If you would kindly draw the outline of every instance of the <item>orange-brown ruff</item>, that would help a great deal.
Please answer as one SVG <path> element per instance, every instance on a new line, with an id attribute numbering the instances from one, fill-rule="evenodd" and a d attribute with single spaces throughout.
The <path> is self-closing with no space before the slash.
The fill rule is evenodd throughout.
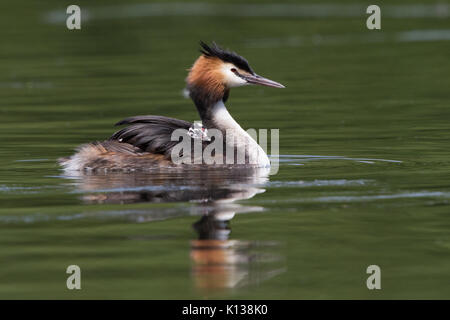
<path id="1" fill-rule="evenodd" d="M 193 66 L 189 71 L 190 71 L 186 80 L 188 84 L 203 88 L 207 92 L 209 93 L 212 99 L 216 99 L 216 101 L 222 98 L 226 92 L 227 89 L 224 83 L 224 77 L 221 71 L 221 67 L 223 63 L 219 58 L 213 57 L 206 57 L 202 55 L 195 62 Z"/>
<path id="2" fill-rule="evenodd" d="M 133 116 L 115 124 L 128 126 L 116 132 L 107 141 L 90 143 L 80 146 L 75 154 L 70 157 L 59 159 L 59 163 L 67 170 L 108 171 L 126 171 L 143 170 L 164 167 L 173 168 L 178 166 L 171 161 L 171 151 L 180 141 L 172 141 L 172 133 L 178 129 L 184 129 L 189 139 L 198 139 L 187 134 L 188 130 L 193 126 L 192 122 L 161 116 Z M 222 49 L 215 44 L 211 47 L 201 41 L 201 55 L 195 62 L 190 70 L 186 80 L 190 96 L 197 108 L 204 127 L 218 129 L 224 132 L 230 129 L 234 131 L 238 142 L 249 138 L 248 134 L 241 128 L 228 112 L 224 104 L 228 97 L 230 88 L 250 84 L 256 84 L 274 87 L 282 88 L 282 85 L 268 79 L 256 75 L 250 67 L 245 59 L 233 52 Z M 245 150 L 246 165 L 265 166 L 270 165 L 267 156 L 254 140 L 250 138 L 251 147 L 248 152 L 245 145 L 232 145 L 236 149 Z M 203 149 L 209 144 L 206 140 L 202 142 Z M 260 152 L 261 156 L 254 156 L 255 152 Z M 224 151 L 228 142 L 224 141 Z M 252 159 L 257 159 L 254 164 Z M 225 158 L 225 154 L 219 156 Z"/>
<path id="3" fill-rule="evenodd" d="M 201 88 L 206 92 L 208 92 L 212 100 L 217 101 L 226 95 L 229 89 L 226 84 L 225 77 L 222 71 L 224 62 L 220 59 L 216 57 L 209 57 L 202 54 L 195 62 L 193 66 L 189 71 L 186 81 L 189 86 L 193 86 Z M 243 75 L 249 75 L 249 72 L 239 69 L 239 72 Z"/>

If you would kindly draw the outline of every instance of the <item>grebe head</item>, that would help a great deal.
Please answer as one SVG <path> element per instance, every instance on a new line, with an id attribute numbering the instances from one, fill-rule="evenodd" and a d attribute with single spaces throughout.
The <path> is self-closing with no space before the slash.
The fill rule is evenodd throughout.
<path id="1" fill-rule="evenodd" d="M 256 74 L 250 66 L 247 60 L 234 52 L 222 49 L 215 43 L 210 46 L 203 42 L 200 42 L 202 55 L 197 59 L 190 70 L 186 80 L 188 89 L 191 97 L 194 101 L 202 117 L 205 115 L 205 111 L 219 101 L 227 101 L 230 88 L 253 84 L 277 88 L 285 88 L 282 84 L 276 82 L 263 77 Z"/>

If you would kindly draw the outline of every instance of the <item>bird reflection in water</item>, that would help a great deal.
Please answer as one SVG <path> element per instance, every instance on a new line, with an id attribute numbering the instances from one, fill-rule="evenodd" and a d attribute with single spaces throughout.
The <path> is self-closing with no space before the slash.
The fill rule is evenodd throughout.
<path id="1" fill-rule="evenodd" d="M 284 271 L 283 260 L 282 256 L 274 253 L 279 247 L 279 243 L 268 241 L 247 241 L 230 239 L 231 228 L 230 221 L 234 214 L 231 208 L 225 208 L 219 205 L 209 215 L 204 215 L 193 225 L 198 234 L 198 239 L 191 241 L 192 274 L 196 288 L 209 292 L 219 291 L 244 287 L 257 284 Z M 222 209 L 229 212 L 224 215 Z M 236 209 L 242 210 L 242 206 Z"/>
<path id="2" fill-rule="evenodd" d="M 183 209 L 153 209 L 131 216 L 135 222 L 145 222 L 189 215 L 200 216 L 199 220 L 194 223 L 193 227 L 197 234 L 197 239 L 191 241 L 190 254 L 192 269 L 191 273 L 195 287 L 206 293 L 213 293 L 258 284 L 284 271 L 284 258 L 274 252 L 279 251 L 279 244 L 271 241 L 245 241 L 230 238 L 231 230 L 231 220 L 238 214 L 264 211 L 263 207 L 237 204 L 236 201 L 249 199 L 265 191 L 262 187 L 268 180 L 268 169 L 253 169 L 247 168 L 236 170 L 219 170 L 207 169 L 185 172 L 163 171 L 144 173 L 135 173 L 81 174 L 76 180 L 77 191 L 82 193 L 82 198 L 85 203 L 95 204 L 136 203 L 143 202 L 156 203 L 179 202 L 189 202 L 193 205 Z"/>

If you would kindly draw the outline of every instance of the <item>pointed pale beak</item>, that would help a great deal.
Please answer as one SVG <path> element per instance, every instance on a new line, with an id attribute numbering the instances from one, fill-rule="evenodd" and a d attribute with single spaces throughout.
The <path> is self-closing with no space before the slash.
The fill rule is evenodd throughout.
<path id="1" fill-rule="evenodd" d="M 279 83 L 263 77 L 255 74 L 256 75 L 245 75 L 244 77 L 247 82 L 251 84 L 255 84 L 260 85 L 277 88 L 285 88 L 285 86 Z"/>

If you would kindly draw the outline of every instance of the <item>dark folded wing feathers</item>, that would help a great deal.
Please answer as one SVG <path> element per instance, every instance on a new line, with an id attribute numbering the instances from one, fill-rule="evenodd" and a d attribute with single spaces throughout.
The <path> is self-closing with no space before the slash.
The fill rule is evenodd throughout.
<path id="1" fill-rule="evenodd" d="M 171 150 L 179 141 L 171 141 L 171 136 L 174 130 L 179 129 L 184 129 L 188 130 L 192 124 L 187 121 L 160 116 L 135 116 L 123 120 L 117 123 L 116 126 L 128 124 L 128 126 L 114 133 L 109 140 L 113 140 L 125 143 L 127 143 L 139 148 L 143 152 L 148 152 L 158 154 L 163 154 L 167 157 L 170 157 Z"/>

